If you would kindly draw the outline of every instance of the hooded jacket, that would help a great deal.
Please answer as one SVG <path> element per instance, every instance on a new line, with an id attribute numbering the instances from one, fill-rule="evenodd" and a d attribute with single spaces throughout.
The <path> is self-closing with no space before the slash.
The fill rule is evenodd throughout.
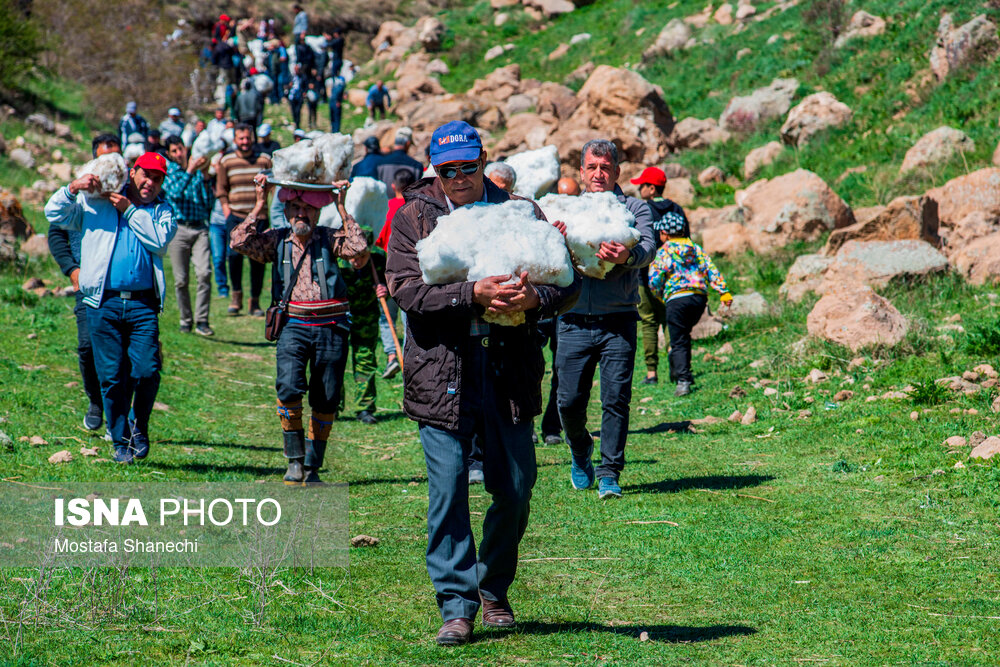
<path id="1" fill-rule="evenodd" d="M 438 178 L 424 178 L 410 186 L 403 194 L 405 203 L 392 219 L 392 234 L 389 241 L 386 276 L 390 293 L 408 316 L 404 358 L 404 412 L 416 421 L 451 430 L 458 429 L 462 386 L 462 368 L 472 353 L 472 346 L 481 344 L 470 336 L 471 321 L 482 316 L 485 309 L 474 301 L 474 282 L 464 282 L 442 285 L 427 285 L 422 279 L 415 244 L 435 229 L 439 217 L 449 213 L 446 197 Z M 497 393 L 510 405 L 510 418 L 515 424 L 541 413 L 541 381 L 544 370 L 542 352 L 535 331 L 536 321 L 563 313 L 576 302 L 582 279 L 575 274 L 573 285 L 563 288 L 546 285 L 536 285 L 540 306 L 526 313 L 526 323 L 517 327 L 491 326 L 488 351 L 497 374 Z M 516 197 L 498 188 L 489 179 L 484 179 L 487 203 L 500 203 Z M 534 213 L 538 219 L 546 219 L 536 204 Z"/>

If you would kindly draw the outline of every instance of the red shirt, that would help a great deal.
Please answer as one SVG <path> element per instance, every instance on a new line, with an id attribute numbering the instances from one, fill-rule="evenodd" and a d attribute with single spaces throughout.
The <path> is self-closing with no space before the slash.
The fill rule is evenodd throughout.
<path id="1" fill-rule="evenodd" d="M 389 200 L 386 221 L 375 244 L 383 250 L 387 250 L 387 246 L 391 235 L 391 226 L 392 220 L 396 212 L 402 207 L 405 202 L 404 198 L 400 197 L 396 197 Z"/>

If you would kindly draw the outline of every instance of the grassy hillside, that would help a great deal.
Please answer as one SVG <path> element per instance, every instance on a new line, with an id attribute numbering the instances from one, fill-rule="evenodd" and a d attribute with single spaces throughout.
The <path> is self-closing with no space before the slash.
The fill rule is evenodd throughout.
<path id="1" fill-rule="evenodd" d="M 979 3 L 953 3 L 940 0 L 865 0 L 843 4 L 843 22 L 860 9 L 887 19 L 885 35 L 851 41 L 842 49 L 832 49 L 831 22 L 810 17 L 829 2 L 811 0 L 734 33 L 734 27 L 711 23 L 694 36 L 714 42 L 647 63 L 638 70 L 651 82 L 660 85 L 675 117 L 718 118 L 731 98 L 770 83 L 775 78 L 796 77 L 801 84 L 798 97 L 825 89 L 854 110 L 853 123 L 818 139 L 802 150 L 787 149 L 782 158 L 758 176 L 771 177 L 801 166 L 816 172 L 832 185 L 849 167 L 867 166 L 865 173 L 848 175 L 835 189 L 854 207 L 885 203 L 895 196 L 918 193 L 962 173 L 988 165 L 998 139 L 997 110 L 1000 106 L 999 61 L 978 65 L 955 74 L 940 85 L 923 83 L 929 73 L 928 54 L 934 43 L 941 12 L 952 11 L 957 26 L 981 13 L 1000 22 L 1000 8 Z M 442 56 L 453 70 L 441 83 L 451 91 L 463 91 L 495 67 L 518 62 L 523 76 L 559 82 L 585 61 L 633 68 L 641 63 L 641 55 L 670 20 L 699 13 L 706 4 L 701 0 L 607 0 L 584 6 L 549 23 L 535 21 L 520 9 L 507 10 L 511 17 L 501 28 L 494 27 L 489 1 L 483 0 L 441 15 L 449 30 L 451 50 Z M 963 130 L 976 142 L 976 152 L 931 172 L 898 177 L 903 155 L 920 136 L 944 124 Z M 742 160 L 751 149 L 777 139 L 782 118 L 763 127 L 758 133 L 701 151 L 680 152 L 675 159 L 695 173 L 712 164 L 742 179 Z M 564 57 L 550 62 L 547 55 L 577 33 L 591 33 L 591 40 L 573 46 Z M 723 187 L 700 192 L 703 204 L 733 203 Z M 488 47 L 506 43 L 516 48 L 488 63 L 482 59 Z M 759 15 L 777 3 L 755 2 Z M 749 48 L 751 54 L 737 59 L 738 51 Z"/>

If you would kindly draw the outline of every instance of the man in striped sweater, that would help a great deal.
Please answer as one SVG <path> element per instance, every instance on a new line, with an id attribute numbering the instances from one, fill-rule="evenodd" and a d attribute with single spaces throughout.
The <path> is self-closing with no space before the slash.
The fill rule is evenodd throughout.
<path id="1" fill-rule="evenodd" d="M 271 186 L 261 174 L 255 181 L 255 204 L 249 215 L 232 231 L 231 248 L 261 263 L 273 262 L 272 298 L 275 303 L 284 300 L 287 285 L 292 285 L 287 301 L 289 318 L 277 341 L 276 360 L 277 411 L 282 425 L 285 455 L 289 462 L 284 481 L 288 486 L 320 482 L 318 471 L 322 464 L 345 373 L 350 325 L 350 306 L 347 296 L 347 286 L 337 267 L 337 258 L 347 259 L 355 269 L 363 268 L 370 258 L 364 233 L 343 206 L 349 181 L 334 183 L 340 189 L 336 204 L 343 223 L 341 230 L 317 226 L 321 208 L 334 202 L 332 193 L 283 189 L 279 193 L 289 226 L 260 232 L 255 220 L 266 213 L 268 192 Z M 303 424 L 303 396 L 307 394 L 312 413 L 307 438 Z"/>
<path id="2" fill-rule="evenodd" d="M 217 168 L 216 195 L 221 204 L 223 214 L 226 218 L 226 228 L 230 235 L 235 227 L 244 221 L 254 206 L 256 200 L 254 178 L 260 171 L 271 168 L 271 158 L 254 150 L 255 143 L 254 128 L 247 123 L 238 123 L 234 129 L 235 151 L 224 155 Z M 242 309 L 243 292 L 242 288 L 243 256 L 231 249 L 227 256 L 231 283 L 231 302 L 227 312 L 232 316 L 238 315 Z M 248 309 L 252 316 L 264 316 L 259 300 L 263 285 L 265 266 L 250 258 L 250 299 Z M 266 207 L 256 218 L 259 232 L 268 226 Z"/>

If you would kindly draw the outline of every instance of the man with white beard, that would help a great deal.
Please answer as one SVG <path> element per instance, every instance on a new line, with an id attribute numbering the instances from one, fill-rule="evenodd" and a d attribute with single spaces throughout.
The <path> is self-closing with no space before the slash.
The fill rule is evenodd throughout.
<path id="1" fill-rule="evenodd" d="M 340 195 L 322 191 L 307 191 L 282 188 L 279 194 L 289 226 L 258 231 L 256 220 L 265 213 L 270 185 L 262 173 L 254 178 L 256 200 L 252 211 L 231 233 L 231 249 L 262 263 L 272 262 L 272 303 L 286 304 L 287 320 L 277 339 L 277 410 L 283 430 L 284 454 L 289 463 L 283 482 L 289 485 L 317 483 L 334 417 L 346 367 L 350 314 L 346 284 L 337 267 L 337 257 L 344 258 L 358 270 L 370 260 L 364 233 L 344 208 L 349 181 L 333 183 Z M 339 229 L 317 227 L 321 208 L 335 202 L 344 225 Z M 312 412 L 307 439 L 303 423 L 303 396 L 307 393 Z"/>

